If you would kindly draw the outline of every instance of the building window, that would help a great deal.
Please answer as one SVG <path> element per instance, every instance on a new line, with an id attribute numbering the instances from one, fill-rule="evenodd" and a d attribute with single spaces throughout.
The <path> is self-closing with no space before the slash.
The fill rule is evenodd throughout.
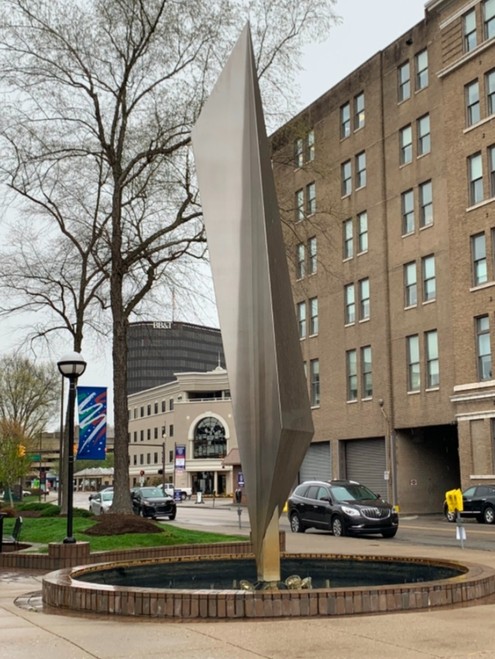
<path id="1" fill-rule="evenodd" d="M 428 86 L 428 54 L 426 49 L 416 55 L 415 59 L 416 69 L 416 90 L 420 90 Z"/>
<path id="2" fill-rule="evenodd" d="M 310 130 L 307 135 L 306 140 L 306 162 L 312 162 L 315 157 L 315 139 L 314 130 Z"/>
<path id="3" fill-rule="evenodd" d="M 306 323 L 306 302 L 301 302 L 297 304 L 297 314 L 299 334 L 299 338 L 301 339 L 305 338 L 307 332 Z"/>
<path id="4" fill-rule="evenodd" d="M 133 417 L 134 419 L 138 417 L 138 412 L 137 408 L 134 408 L 133 411 Z"/>
<path id="5" fill-rule="evenodd" d="M 418 155 L 423 155 L 429 153 L 431 149 L 430 122 L 430 118 L 428 114 L 421 117 L 417 122 L 418 140 Z"/>
<path id="6" fill-rule="evenodd" d="M 161 402 L 161 409 L 162 413 L 166 411 L 166 402 L 167 401 L 163 400 Z"/>
<path id="7" fill-rule="evenodd" d="M 354 251 L 353 228 L 353 223 L 351 218 L 343 222 L 343 255 L 344 259 L 347 259 L 353 257 Z"/>
<path id="8" fill-rule="evenodd" d="M 487 96 L 487 107 L 488 115 L 495 114 L 495 69 L 486 74 L 485 83 L 486 92 Z"/>
<path id="9" fill-rule="evenodd" d="M 407 386 L 409 392 L 420 391 L 420 371 L 419 348 L 419 338 L 417 334 L 406 338 L 407 348 L 407 365 L 408 379 Z"/>
<path id="10" fill-rule="evenodd" d="M 371 346 L 367 346 L 362 348 L 361 349 L 361 367 L 362 389 L 362 398 L 371 398 L 373 393 L 372 384 L 372 353 Z"/>
<path id="11" fill-rule="evenodd" d="M 354 131 L 364 127 L 365 123 L 365 97 L 363 91 L 354 98 Z"/>
<path id="12" fill-rule="evenodd" d="M 308 240 L 308 274 L 315 274 L 317 270 L 317 237 L 313 237 Z"/>
<path id="13" fill-rule="evenodd" d="M 422 258 L 423 295 L 423 302 L 428 302 L 436 299 L 436 283 L 435 260 L 434 254 Z"/>
<path id="14" fill-rule="evenodd" d="M 169 437 L 173 437 L 174 435 L 174 425 L 172 424 L 170 424 L 169 429 Z"/>
<path id="15" fill-rule="evenodd" d="M 301 189 L 295 192 L 295 221 L 298 222 L 303 221 L 305 216 L 304 211 L 304 190 Z"/>
<path id="16" fill-rule="evenodd" d="M 356 157 L 356 188 L 360 188 L 366 186 L 366 156 L 365 152 L 360 152 Z"/>
<path id="17" fill-rule="evenodd" d="M 154 439 L 158 439 L 158 427 L 155 427 L 154 430 Z"/>
<path id="18" fill-rule="evenodd" d="M 488 316 L 477 317 L 476 320 L 477 361 L 478 367 L 478 380 L 491 380 L 492 373 L 490 335 L 489 318 Z"/>
<path id="19" fill-rule="evenodd" d="M 137 431 L 134 431 L 133 434 L 133 441 L 136 442 L 137 442 Z"/>
<path id="20" fill-rule="evenodd" d="M 484 0 L 483 6 L 484 12 L 484 20 L 485 38 L 489 39 L 495 36 L 495 0 Z"/>
<path id="21" fill-rule="evenodd" d="M 414 206 L 414 197 L 413 190 L 409 190 L 401 194 L 401 202 L 402 224 L 402 234 L 404 235 L 412 233 L 415 229 Z"/>
<path id="22" fill-rule="evenodd" d="M 341 133 L 340 132 L 341 138 L 349 137 L 351 131 L 351 115 L 350 104 L 346 103 L 341 107 L 340 111 Z"/>
<path id="23" fill-rule="evenodd" d="M 213 459 L 223 458 L 226 453 L 226 445 L 225 430 L 222 424 L 218 420 L 213 417 L 205 417 L 197 424 L 194 435 L 193 446 L 193 457 L 196 459 L 206 458 Z"/>
<path id="24" fill-rule="evenodd" d="M 309 300 L 310 319 L 309 334 L 312 335 L 317 335 L 319 330 L 318 305 L 318 298 L 314 297 Z"/>
<path id="25" fill-rule="evenodd" d="M 432 183 L 430 180 L 419 185 L 419 199 L 420 221 L 420 226 L 423 227 L 430 226 L 433 222 L 433 212 L 432 189 Z"/>
<path id="26" fill-rule="evenodd" d="M 133 465 L 137 465 L 137 454 L 134 454 L 133 457 Z"/>
<path id="27" fill-rule="evenodd" d="M 151 414 L 151 404 L 148 404 L 147 407 L 147 415 L 150 416 Z"/>
<path id="28" fill-rule="evenodd" d="M 352 188 L 352 165 L 350 159 L 341 165 L 341 174 L 342 192 L 342 196 L 346 196 L 351 194 Z"/>
<path id="29" fill-rule="evenodd" d="M 356 350 L 350 350 L 346 352 L 346 360 L 347 382 L 347 400 L 352 401 L 357 400 L 357 355 Z"/>
<path id="30" fill-rule="evenodd" d="M 295 139 L 294 148 L 294 158 L 296 168 L 301 168 L 304 163 L 304 143 L 302 138 Z"/>
<path id="31" fill-rule="evenodd" d="M 367 211 L 361 213 L 357 215 L 358 225 L 358 249 L 359 253 L 368 251 L 368 222 Z"/>
<path id="32" fill-rule="evenodd" d="M 155 402 L 154 405 L 154 414 L 158 414 L 158 402 Z"/>
<path id="33" fill-rule="evenodd" d="M 144 463 L 144 454 L 140 454 L 139 459 L 140 457 L 140 464 L 143 465 Z"/>
<path id="34" fill-rule="evenodd" d="M 144 409 L 145 409 L 144 406 L 141 406 L 140 409 L 140 416 L 141 418 L 145 416 Z"/>
<path id="35" fill-rule="evenodd" d="M 476 80 L 465 86 L 466 110 L 466 117 L 467 125 L 470 126 L 479 122 L 481 118 L 480 111 L 480 105 L 479 82 Z"/>
<path id="36" fill-rule="evenodd" d="M 296 247 L 296 278 L 300 279 L 304 278 L 305 274 L 306 258 L 305 250 L 305 246 L 303 243 L 299 243 Z"/>
<path id="37" fill-rule="evenodd" d="M 406 62 L 398 68 L 398 98 L 399 102 L 401 102 L 409 98 L 410 98 L 411 92 L 410 67 L 410 62 Z"/>
<path id="38" fill-rule="evenodd" d="M 399 131 L 400 151 L 400 164 L 402 165 L 410 163 L 412 160 L 412 128 L 410 124 Z"/>
<path id="39" fill-rule="evenodd" d="M 425 332 L 426 373 L 426 388 L 435 388 L 439 386 L 439 367 L 438 344 L 438 335 L 436 330 Z"/>
<path id="40" fill-rule="evenodd" d="M 140 441 L 144 441 L 144 430 L 140 430 Z"/>
<path id="41" fill-rule="evenodd" d="M 483 200 L 483 176 L 482 159 L 481 152 L 468 157 L 469 188 L 469 201 L 470 205 L 477 204 Z"/>
<path id="42" fill-rule="evenodd" d="M 477 45 L 476 20 L 476 13 L 474 8 L 463 16 L 463 29 L 464 51 L 468 52 L 474 49 Z"/>
<path id="43" fill-rule="evenodd" d="M 405 303 L 405 307 L 417 306 L 417 271 L 416 262 L 411 262 L 404 265 L 404 283 Z"/>
<path id="44" fill-rule="evenodd" d="M 151 438 L 151 430 L 149 427 L 147 430 L 147 440 L 150 440 Z"/>
<path id="45" fill-rule="evenodd" d="M 158 462 L 158 453 L 156 452 L 154 452 L 154 464 L 157 464 Z"/>
<path id="46" fill-rule="evenodd" d="M 170 399 L 169 400 L 169 410 L 172 411 L 174 410 L 174 399 L 172 398 Z"/>
<path id="47" fill-rule="evenodd" d="M 359 281 L 359 302 L 360 306 L 359 308 L 360 320 L 366 320 L 370 318 L 370 283 L 368 278 Z"/>
<path id="48" fill-rule="evenodd" d="M 490 197 L 495 197 L 495 146 L 490 146 L 488 149 L 488 155 L 489 175 Z"/>
<path id="49" fill-rule="evenodd" d="M 350 324 L 355 322 L 356 313 L 355 296 L 355 286 L 353 283 L 345 286 L 344 290 L 345 304 L 345 324 Z"/>
<path id="50" fill-rule="evenodd" d="M 471 246 L 473 270 L 473 282 L 475 286 L 488 282 L 488 276 L 487 263 L 485 233 L 481 233 L 471 237 Z"/>
<path id="51" fill-rule="evenodd" d="M 306 209 L 308 217 L 316 212 L 316 187 L 314 181 L 306 186 Z"/>
<path id="52" fill-rule="evenodd" d="M 311 406 L 320 406 L 320 382 L 319 359 L 314 359 L 310 361 L 310 402 Z"/>

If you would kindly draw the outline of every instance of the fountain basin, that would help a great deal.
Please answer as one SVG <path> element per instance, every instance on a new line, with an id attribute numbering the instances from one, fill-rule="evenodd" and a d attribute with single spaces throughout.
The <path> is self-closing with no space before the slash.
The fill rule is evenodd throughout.
<path id="1" fill-rule="evenodd" d="M 117 562 L 64 569 L 46 575 L 43 580 L 42 593 L 44 606 L 101 614 L 173 619 L 221 619 L 329 616 L 415 610 L 469 603 L 495 594 L 495 570 L 484 566 L 419 558 L 412 559 L 383 556 L 366 556 L 299 554 L 283 553 L 281 573 L 312 577 L 313 590 L 258 590 L 251 592 L 229 587 L 233 582 L 256 574 L 253 554 L 209 556 L 203 559 L 191 556 Z M 341 580 L 352 576 L 360 578 L 359 584 Z M 200 581 L 191 577 L 200 573 L 205 577 Z M 159 577 L 161 587 L 151 587 L 150 580 L 156 585 Z M 330 587 L 324 585 L 329 579 Z"/>

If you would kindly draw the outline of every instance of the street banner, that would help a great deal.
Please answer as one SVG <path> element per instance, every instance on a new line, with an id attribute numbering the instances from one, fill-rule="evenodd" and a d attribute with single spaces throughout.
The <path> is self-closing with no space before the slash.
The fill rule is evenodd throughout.
<path id="1" fill-rule="evenodd" d="M 185 445 L 175 445 L 175 470 L 185 470 L 186 447 Z"/>
<path id="2" fill-rule="evenodd" d="M 77 397 L 79 420 L 79 441 L 76 459 L 87 460 L 104 460 L 106 447 L 107 387 L 77 387 Z"/>

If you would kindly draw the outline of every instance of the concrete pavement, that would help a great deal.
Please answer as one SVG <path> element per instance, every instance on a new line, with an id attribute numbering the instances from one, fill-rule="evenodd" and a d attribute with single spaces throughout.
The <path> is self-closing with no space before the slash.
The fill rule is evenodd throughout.
<path id="1" fill-rule="evenodd" d="M 172 657 L 176 659 L 218 659 L 279 658 L 398 659 L 452 658 L 473 659 L 495 658 L 494 624 L 495 620 L 495 603 L 446 610 L 353 617 L 226 622 L 149 622 L 140 620 L 77 616 L 41 611 L 36 605 L 42 574 L 0 572 L 0 659 L 19 659 L 46 657 L 53 659 L 118 659 Z M 334 538 L 327 534 L 307 533 L 287 536 L 287 549 L 292 552 L 377 554 L 401 556 L 419 556 L 457 560 L 487 565 L 495 569 L 495 553 L 462 548 L 429 547 L 387 542 L 379 538 Z"/>

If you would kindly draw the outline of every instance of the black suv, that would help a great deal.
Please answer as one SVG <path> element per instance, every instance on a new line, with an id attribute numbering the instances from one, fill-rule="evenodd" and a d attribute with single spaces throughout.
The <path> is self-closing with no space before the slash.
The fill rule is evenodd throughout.
<path id="1" fill-rule="evenodd" d="M 398 515 L 391 505 L 360 483 L 348 480 L 333 480 L 331 481 L 308 481 L 297 486 L 288 500 L 288 515 L 292 532 L 304 532 L 307 528 L 328 529 L 336 536 L 367 534 L 380 534 L 387 539 L 396 536 L 399 522 Z"/>
<path id="2" fill-rule="evenodd" d="M 131 489 L 131 498 L 134 513 L 144 517 L 150 517 L 154 519 L 158 517 L 168 517 L 169 520 L 174 520 L 176 516 L 176 504 L 173 498 L 164 494 L 160 488 L 148 486 L 149 487 L 139 487 Z"/>

